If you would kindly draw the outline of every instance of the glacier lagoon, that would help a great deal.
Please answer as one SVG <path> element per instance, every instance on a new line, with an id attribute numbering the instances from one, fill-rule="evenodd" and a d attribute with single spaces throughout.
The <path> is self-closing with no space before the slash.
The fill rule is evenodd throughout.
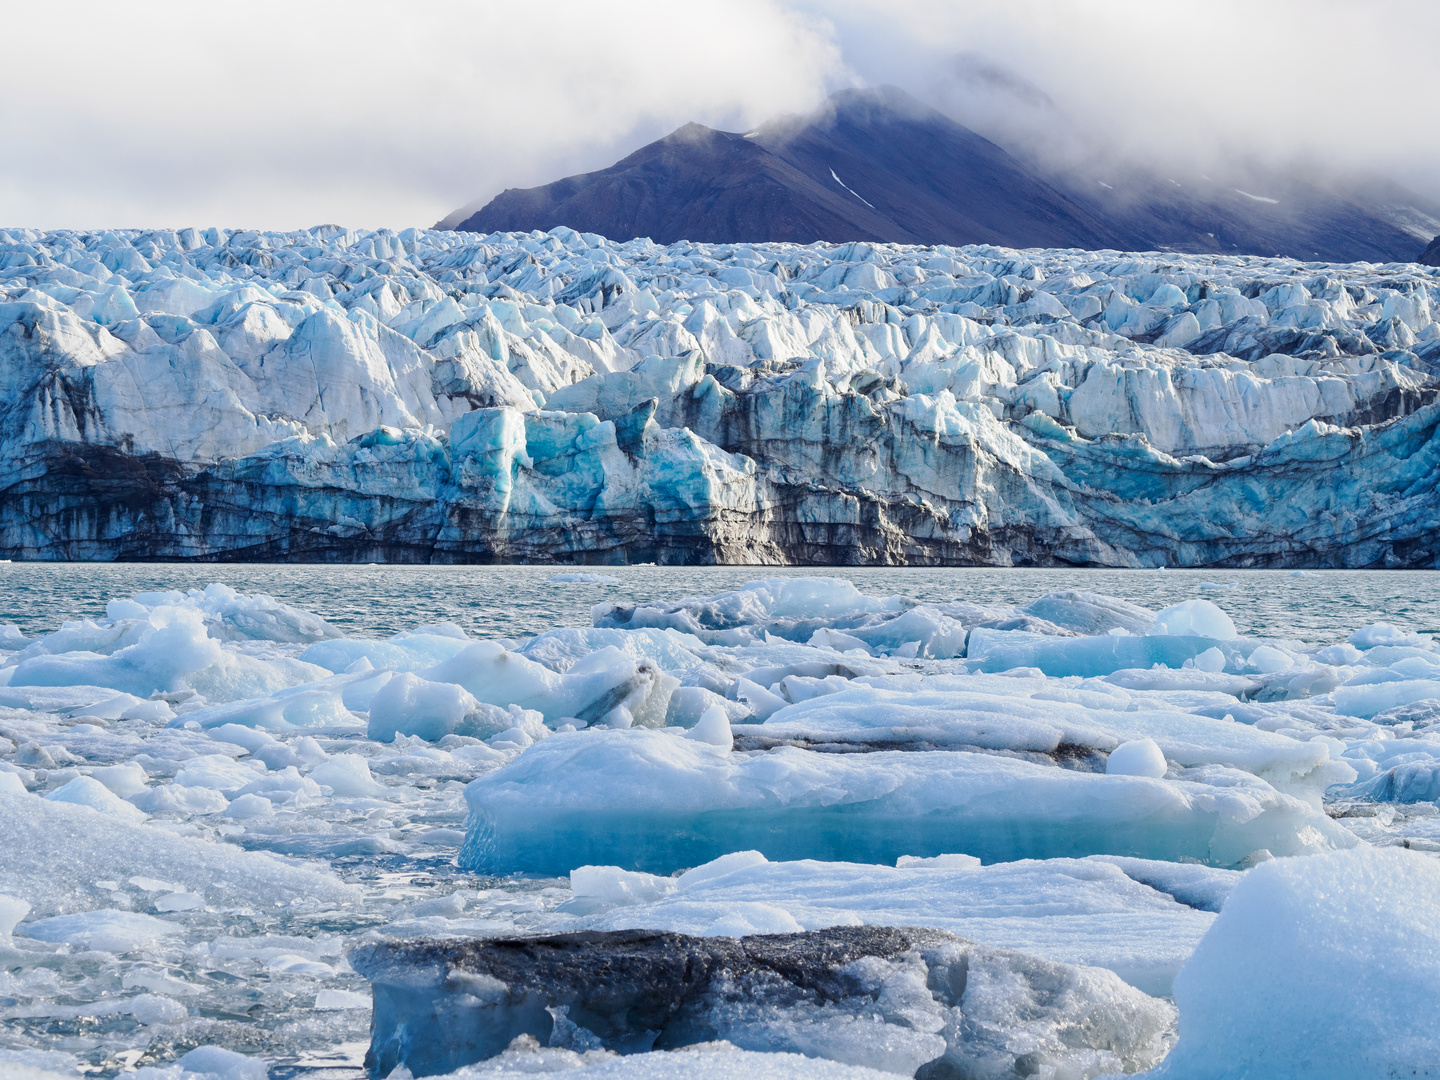
<path id="1" fill-rule="evenodd" d="M 416 1074 L 575 1071 L 602 1076 L 1155 1075 L 1380 1076 L 1440 1061 L 1429 1005 L 1440 1002 L 1440 583 L 1424 572 L 1139 571 L 862 569 L 769 572 L 730 567 L 307 567 L 0 564 L 0 597 L 16 622 L 0 639 L 0 1067 L 20 1078 L 139 1069 L 143 1080 L 362 1075 L 404 1064 Z M 695 977 L 667 983 L 676 956 Z M 517 969 L 513 938 L 535 954 Z M 1398 992 L 1414 1009 L 1379 1008 Z"/>

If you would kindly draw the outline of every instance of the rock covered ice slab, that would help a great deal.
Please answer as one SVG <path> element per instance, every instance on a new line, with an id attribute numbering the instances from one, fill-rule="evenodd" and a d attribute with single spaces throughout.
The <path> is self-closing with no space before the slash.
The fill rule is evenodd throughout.
<path id="1" fill-rule="evenodd" d="M 212 230 L 0 233 L 0 550 L 10 557 L 292 557 L 408 561 L 504 560 L 1256 565 L 1435 566 L 1440 292 L 1435 270 L 1416 266 L 1329 265 L 1247 257 L 850 244 L 620 244 L 570 231 L 482 236 L 420 230 L 363 232 L 326 226 L 289 233 Z"/>
<path id="2" fill-rule="evenodd" d="M 772 859 L 844 859 L 893 864 L 902 855 L 972 854 L 987 861 L 1109 854 L 1234 865 L 1262 848 L 1276 854 L 1298 854 L 1352 845 L 1354 839 L 1313 807 L 1246 773 L 1215 766 L 1194 769 L 1173 780 L 1072 771 L 998 755 L 952 751 L 821 754 L 786 746 L 763 753 L 743 753 L 664 731 L 601 731 L 560 734 L 539 742 L 514 762 L 476 780 L 465 790 L 472 817 L 459 863 L 473 872 L 502 874 L 520 871 L 557 874 L 585 864 L 609 864 L 661 874 L 696 865 L 730 852 L 754 848 Z"/>
<path id="3" fill-rule="evenodd" d="M 367 1068 L 376 1077 L 402 1065 L 418 1076 L 439 1074 L 498 1055 L 526 1035 L 542 1045 L 582 1051 L 604 1049 L 630 1054 L 723 1040 L 746 1050 L 805 1054 L 910 1077 L 925 1066 L 941 1075 L 1056 1070 L 1078 1076 L 1140 1068 L 1159 1060 L 1168 1044 L 1172 1007 L 1124 984 L 1110 972 L 1062 965 L 974 944 L 938 930 L 847 928 L 798 934 L 706 939 L 644 932 L 582 933 L 547 938 L 394 942 L 359 948 L 350 960 L 372 983 L 375 1005 Z"/>

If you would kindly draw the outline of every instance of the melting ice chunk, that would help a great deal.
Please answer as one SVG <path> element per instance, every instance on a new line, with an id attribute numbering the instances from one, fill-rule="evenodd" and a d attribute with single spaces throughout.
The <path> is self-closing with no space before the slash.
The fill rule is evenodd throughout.
<path id="1" fill-rule="evenodd" d="M 1233 621 L 1219 607 L 1207 600 L 1196 599 L 1182 602 L 1163 609 L 1157 615 L 1150 633 L 1158 635 L 1201 637 L 1224 641 L 1233 640 L 1238 636 Z"/>
<path id="2" fill-rule="evenodd" d="M 1163 1054 L 1174 1010 L 1128 986 L 1108 971 L 1067 966 L 968 942 L 938 930 L 852 927 L 801 934 L 701 938 L 641 932 L 569 935 L 501 941 L 408 941 L 365 946 L 352 953 L 352 964 L 373 983 L 374 1007 L 368 1067 L 383 1076 L 401 1065 L 421 1076 L 450 1071 L 524 1045 L 576 1046 L 643 1055 L 657 1045 L 674 1048 L 723 1039 L 743 1049 L 820 1057 L 910 1076 L 931 1062 L 934 1075 L 1079 1075 L 1095 1067 L 1117 1072 L 1144 1068 Z M 621 1060 L 601 1073 L 615 1078 L 652 1075 Z M 695 1077 L 692 1064 L 675 1054 L 663 1075 Z"/>
<path id="3" fill-rule="evenodd" d="M 578 865 L 614 865 L 663 874 L 739 850 L 754 849 L 773 859 L 844 859 L 893 864 L 900 855 L 973 854 L 987 861 L 1108 853 L 1233 865 L 1258 848 L 1289 854 L 1355 844 L 1354 838 L 1315 809 L 1250 775 L 1212 765 L 1195 769 L 1180 781 L 1083 773 L 987 754 L 949 751 L 824 754 L 785 747 L 759 755 L 739 755 L 671 732 L 635 730 L 561 733 L 531 747 L 513 762 L 472 782 L 465 791 L 472 816 L 459 864 L 474 872 L 504 874 L 519 871 L 561 874 Z"/>
<path id="4" fill-rule="evenodd" d="M 1400 849 L 1362 849 L 1307 858 L 1270 860 L 1250 871 L 1230 896 L 1218 918 L 1176 980 L 1175 997 L 1181 1016 L 1180 1041 L 1160 1068 L 1150 1075 L 1157 1080 L 1208 1080 L 1220 1076 L 1301 1075 L 1318 1080 L 1433 1075 L 1440 1060 L 1440 1029 L 1434 1021 L 1440 1002 L 1440 864 L 1425 856 Z"/>
<path id="5" fill-rule="evenodd" d="M 1166 774 L 1167 766 L 1163 752 L 1153 739 L 1144 738 L 1123 743 L 1110 752 L 1106 765 L 1106 772 L 1110 775 L 1124 775 L 1160 778 Z"/>

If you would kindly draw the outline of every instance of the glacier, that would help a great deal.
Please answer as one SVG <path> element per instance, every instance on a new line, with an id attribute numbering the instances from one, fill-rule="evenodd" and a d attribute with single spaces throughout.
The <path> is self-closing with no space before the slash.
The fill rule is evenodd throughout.
<path id="1" fill-rule="evenodd" d="M 569 230 L 484 236 L 417 230 L 367 232 L 328 226 L 286 233 L 224 230 L 0 231 L 0 557 L 23 559 L 159 559 L 462 562 L 1433 567 L 1439 565 L 1440 271 L 1416 264 L 1320 264 L 1274 258 L 869 244 L 624 244 Z"/>

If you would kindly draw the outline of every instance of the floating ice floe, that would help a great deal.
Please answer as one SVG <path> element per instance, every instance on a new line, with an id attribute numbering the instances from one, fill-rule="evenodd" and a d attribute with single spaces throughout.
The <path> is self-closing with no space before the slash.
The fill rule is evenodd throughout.
<path id="1" fill-rule="evenodd" d="M 561 733 L 536 745 L 514 762 L 473 782 L 466 792 L 473 820 L 460 859 L 462 867 L 478 873 L 562 873 L 576 865 L 603 863 L 662 873 L 702 863 L 731 851 L 754 848 L 774 859 L 855 859 L 892 864 L 902 854 L 934 855 L 957 850 L 989 861 L 1108 854 L 1235 865 L 1260 848 L 1287 856 L 1353 845 L 1353 838 L 1316 809 L 1245 772 L 1212 765 L 1188 770 L 1169 780 L 1076 771 L 993 754 L 949 751 L 822 754 L 787 746 L 759 754 L 739 754 L 663 731 Z"/>
<path id="2" fill-rule="evenodd" d="M 232 1038 L 213 1021 L 264 1004 L 255 1021 L 279 1061 L 295 1063 L 366 1038 L 361 979 L 345 960 L 348 949 L 397 939 L 674 932 L 708 940 L 917 924 L 1028 957 L 1005 968 L 1033 989 L 962 1014 L 1034 1042 L 1037 1063 L 1079 1076 L 1154 1064 L 1172 1036 L 1163 1001 L 1203 940 L 1228 941 L 1222 922 L 1246 883 L 1313 865 L 1323 885 L 1351 851 L 1392 843 L 1440 851 L 1440 655 L 1430 635 L 1378 622 L 1335 642 L 1252 636 L 1226 590 L 1158 611 L 1089 593 L 1061 590 L 1020 605 L 870 596 L 843 580 L 762 578 L 715 596 L 661 602 L 611 591 L 586 625 L 501 642 L 433 622 L 384 638 L 351 637 L 279 601 L 218 588 L 142 595 L 0 651 L 0 943 L 15 956 L 2 990 L 26 1053 L 49 1047 L 46 1024 L 101 1020 L 86 1066 L 122 1071 L 136 1045 L 181 1046 Z M 1075 988 L 1077 1010 L 1113 1001 L 1160 1024 L 1145 1053 L 1066 1046 L 1049 1019 L 1033 1030 L 1014 1017 L 1043 975 Z M 769 1005 L 723 1027 L 756 1076 L 822 1044 L 845 1061 L 879 1064 L 829 1020 Z M 476 1076 L 529 1066 L 661 1075 L 704 1055 L 612 1057 L 586 1045 L 575 1011 L 546 1020 L 568 1045 L 504 1044 Z M 903 1064 L 953 1052 L 932 993 L 917 1026 L 883 1021 Z M 1186 1060 L 1207 1063 L 1224 1018 L 1187 1029 L 1179 990 Z M 168 1080 L 225 1069 L 153 1065 Z"/>

